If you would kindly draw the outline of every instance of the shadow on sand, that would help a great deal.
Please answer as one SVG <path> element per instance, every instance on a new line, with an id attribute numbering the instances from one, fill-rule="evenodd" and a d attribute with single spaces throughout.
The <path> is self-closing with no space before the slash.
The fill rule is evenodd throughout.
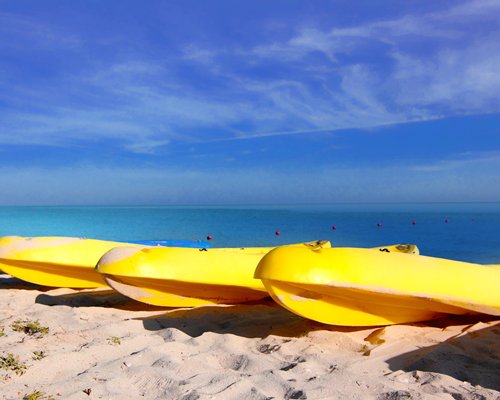
<path id="1" fill-rule="evenodd" d="M 198 337 L 207 332 L 222 334 L 231 334 L 248 338 L 261 338 L 271 335 L 286 337 L 299 337 L 316 330 L 328 330 L 340 332 L 351 332 L 365 329 L 367 328 L 341 327 L 333 327 L 305 319 L 292 313 L 278 305 L 271 300 L 265 300 L 256 302 L 227 306 L 204 306 L 191 309 L 178 309 L 159 315 L 151 317 L 141 318 L 145 330 L 157 331 L 168 340 L 169 336 L 169 329 L 173 328 L 181 331 L 193 338 Z"/>
<path id="2" fill-rule="evenodd" d="M 3 273 L 0 270 L 0 289 L 10 289 L 31 290 L 35 290 L 44 292 L 49 291 L 54 289 L 52 288 L 38 285 L 30 283 Z"/>
<path id="3" fill-rule="evenodd" d="M 71 307 L 98 307 L 113 308 L 134 311 L 153 311 L 164 310 L 164 308 L 156 307 L 133 300 L 111 289 L 107 290 L 100 289 L 94 290 L 90 290 L 86 289 L 72 293 L 60 294 L 55 295 L 49 294 L 41 294 L 37 296 L 35 302 L 39 304 L 50 306 L 64 305 Z"/>
<path id="4" fill-rule="evenodd" d="M 402 370 L 406 372 L 417 371 L 415 370 L 445 374 L 459 380 L 469 382 L 473 385 L 479 385 L 485 388 L 500 391 L 500 322 L 492 326 L 470 332 L 466 332 L 470 326 L 464 329 L 461 335 L 449 339 L 436 345 L 419 349 L 414 351 L 402 354 L 387 360 L 392 371 Z M 476 324 L 480 319 L 484 322 L 492 319 L 487 318 L 475 319 Z M 440 322 L 453 321 L 452 319 L 446 319 Z"/>

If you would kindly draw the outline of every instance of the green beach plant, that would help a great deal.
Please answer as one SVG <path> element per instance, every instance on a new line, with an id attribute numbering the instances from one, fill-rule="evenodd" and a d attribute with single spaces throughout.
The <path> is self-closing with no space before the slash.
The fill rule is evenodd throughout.
<path id="1" fill-rule="evenodd" d="M 108 340 L 109 343 L 115 345 L 120 345 L 121 343 L 121 342 L 120 338 L 119 338 L 115 336 L 111 336 L 113 337 L 109 337 Z"/>
<path id="2" fill-rule="evenodd" d="M 25 364 L 19 361 L 19 357 L 18 356 L 8 352 L 6 356 L 1 356 L 0 359 L 0 368 L 5 370 L 12 371 L 16 373 L 16 375 L 23 375 L 26 369 L 27 368 Z"/>
<path id="3" fill-rule="evenodd" d="M 23 320 L 17 320 L 11 325 L 11 329 L 17 332 L 23 332 L 28 335 L 32 336 L 38 334 L 42 336 L 49 333 L 49 328 L 41 325 L 40 324 L 39 320 L 32 321 L 28 319 Z"/>
<path id="4" fill-rule="evenodd" d="M 0 327 L 0 337 L 6 336 L 4 329 L 4 327 Z"/>
<path id="5" fill-rule="evenodd" d="M 46 357 L 46 355 L 44 351 L 33 351 L 33 360 L 40 360 Z"/>
<path id="6" fill-rule="evenodd" d="M 28 394 L 25 394 L 22 399 L 25 400 L 54 400 L 56 399 L 52 396 L 48 395 L 40 391 L 36 390 Z"/>

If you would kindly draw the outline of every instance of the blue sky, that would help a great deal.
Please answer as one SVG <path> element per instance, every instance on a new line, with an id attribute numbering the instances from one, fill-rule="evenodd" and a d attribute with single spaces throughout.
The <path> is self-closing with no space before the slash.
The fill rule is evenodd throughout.
<path id="1" fill-rule="evenodd" d="M 500 201 L 500 2 L 488 0 L 462 1 L 215 1 L 0 1 L 0 204 L 176 204 L 443 201 Z"/>

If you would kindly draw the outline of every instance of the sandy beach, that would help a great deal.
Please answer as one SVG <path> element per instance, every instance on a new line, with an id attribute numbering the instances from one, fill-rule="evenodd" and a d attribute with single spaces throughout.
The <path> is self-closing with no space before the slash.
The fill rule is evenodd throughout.
<path id="1" fill-rule="evenodd" d="M 270 301 L 234 306 L 209 306 L 192 309 L 162 309 L 135 302 L 109 290 L 44 289 L 0 273 L 0 368 L 1 398 L 18 399 L 37 392 L 40 399 L 241 399 L 500 399 L 500 319 L 487 317 L 449 318 L 426 323 L 373 328 L 353 328 L 326 326 L 294 315 Z M 12 328 L 35 321 L 49 332 L 31 334 Z"/>

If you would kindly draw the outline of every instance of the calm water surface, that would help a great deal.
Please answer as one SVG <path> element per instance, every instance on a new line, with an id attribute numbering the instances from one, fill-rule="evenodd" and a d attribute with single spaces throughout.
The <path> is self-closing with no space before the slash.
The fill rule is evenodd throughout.
<path id="1" fill-rule="evenodd" d="M 441 204 L 345 204 L 327 205 L 271 206 L 153 207 L 0 207 L 0 236 L 14 235 L 27 236 L 70 236 L 114 240 L 150 240 L 173 239 L 205 240 L 207 235 L 213 235 L 212 246 L 217 247 L 266 246 L 322 239 L 330 240 L 334 246 L 368 247 L 394 243 L 416 243 L 425 255 L 482 263 L 500 263 L 500 203 L 454 204 Z M 276 231 L 281 233 L 278 237 Z"/>

